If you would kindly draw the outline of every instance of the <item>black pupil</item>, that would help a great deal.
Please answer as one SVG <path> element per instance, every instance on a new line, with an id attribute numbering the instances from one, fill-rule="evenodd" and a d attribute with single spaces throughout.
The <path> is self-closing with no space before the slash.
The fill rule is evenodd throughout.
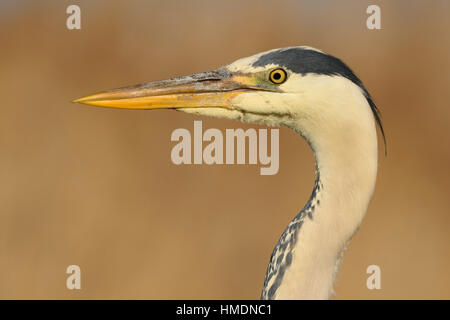
<path id="1" fill-rule="evenodd" d="M 275 72 L 273 75 L 273 79 L 276 80 L 280 80 L 281 78 L 281 73 L 279 72 Z"/>

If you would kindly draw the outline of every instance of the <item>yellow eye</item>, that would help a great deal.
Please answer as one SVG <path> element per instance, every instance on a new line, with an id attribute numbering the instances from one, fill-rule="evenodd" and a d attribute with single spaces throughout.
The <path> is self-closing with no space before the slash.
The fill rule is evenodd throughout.
<path id="1" fill-rule="evenodd" d="M 274 69 L 276 70 L 272 70 L 269 75 L 269 80 L 275 84 L 280 84 L 286 81 L 287 77 L 287 72 L 282 69 Z"/>

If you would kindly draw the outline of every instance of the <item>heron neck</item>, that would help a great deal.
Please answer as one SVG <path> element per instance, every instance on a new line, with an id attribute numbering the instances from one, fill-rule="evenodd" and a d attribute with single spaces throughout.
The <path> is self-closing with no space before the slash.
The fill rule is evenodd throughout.
<path id="1" fill-rule="evenodd" d="M 328 299 L 333 292 L 333 283 L 344 251 L 348 242 L 359 226 L 365 214 L 374 189 L 377 169 L 377 143 L 375 126 L 368 125 L 367 130 L 354 130 L 355 134 L 320 136 L 316 134 L 314 142 L 308 139 L 314 152 L 316 161 L 316 183 L 310 199 L 304 209 L 293 219 L 284 232 L 273 253 L 266 280 L 263 298 L 274 299 Z"/>

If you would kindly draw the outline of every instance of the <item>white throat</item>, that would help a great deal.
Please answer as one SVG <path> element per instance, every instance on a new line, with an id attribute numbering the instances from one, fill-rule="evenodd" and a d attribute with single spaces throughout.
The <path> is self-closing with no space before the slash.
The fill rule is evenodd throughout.
<path id="1" fill-rule="evenodd" d="M 333 284 L 342 255 L 348 242 L 359 226 L 364 216 L 375 187 L 377 168 L 377 138 L 375 120 L 370 106 L 360 87 L 345 77 L 313 74 L 303 75 L 292 74 L 289 81 L 280 86 L 284 94 L 264 92 L 241 94 L 231 101 L 236 109 L 203 108 L 181 109 L 186 112 L 238 120 L 272 126 L 284 125 L 294 130 L 307 140 L 315 154 L 318 178 L 312 197 L 306 206 L 290 223 L 283 233 L 272 254 L 265 281 L 261 299 L 327 299 L 333 292 Z"/>
<path id="2" fill-rule="evenodd" d="M 338 94 L 342 98 L 337 100 L 329 96 L 319 96 L 310 90 L 302 98 L 303 103 L 297 116 L 297 120 L 288 125 L 308 140 L 315 154 L 317 170 L 316 188 L 307 206 L 288 226 L 273 253 L 269 267 L 262 296 L 263 299 L 328 299 L 333 292 L 333 283 L 346 245 L 358 228 L 365 214 L 374 190 L 377 170 L 377 139 L 374 118 L 368 103 L 357 87 L 344 78 L 341 83 L 344 88 L 336 88 L 337 92 L 330 91 L 330 95 Z M 326 101 L 341 101 L 331 106 Z M 308 89 L 314 87 L 314 83 L 309 83 Z"/>

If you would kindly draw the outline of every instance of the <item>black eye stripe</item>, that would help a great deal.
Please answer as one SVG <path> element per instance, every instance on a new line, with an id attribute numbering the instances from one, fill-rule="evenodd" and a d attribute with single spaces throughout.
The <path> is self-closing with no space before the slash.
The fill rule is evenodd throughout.
<path id="1" fill-rule="evenodd" d="M 381 120 L 379 111 L 369 93 L 360 80 L 346 64 L 339 59 L 330 55 L 303 47 L 294 47 L 292 48 L 288 48 L 273 50 L 259 57 L 252 65 L 254 67 L 263 67 L 267 65 L 278 65 L 287 68 L 291 72 L 303 75 L 310 74 L 333 75 L 339 75 L 348 79 L 357 85 L 361 88 L 370 106 L 382 133 L 384 141 L 386 142 L 384 131 Z"/>

